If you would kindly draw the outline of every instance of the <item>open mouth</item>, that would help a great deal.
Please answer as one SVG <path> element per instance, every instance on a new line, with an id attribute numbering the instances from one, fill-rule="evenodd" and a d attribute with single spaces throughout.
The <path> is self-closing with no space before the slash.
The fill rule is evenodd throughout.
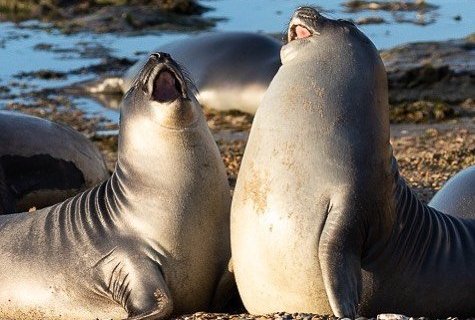
<path id="1" fill-rule="evenodd" d="M 296 39 L 302 39 L 307 38 L 313 35 L 313 34 L 308 28 L 304 26 L 299 24 L 291 25 L 291 26 L 289 30 L 288 41 L 292 41 Z"/>
<path id="2" fill-rule="evenodd" d="M 152 96 L 153 100 L 161 103 L 166 102 L 171 102 L 181 97 L 185 97 L 184 88 L 183 83 L 177 73 L 172 68 L 165 66 L 155 77 L 153 84 L 153 89 Z"/>

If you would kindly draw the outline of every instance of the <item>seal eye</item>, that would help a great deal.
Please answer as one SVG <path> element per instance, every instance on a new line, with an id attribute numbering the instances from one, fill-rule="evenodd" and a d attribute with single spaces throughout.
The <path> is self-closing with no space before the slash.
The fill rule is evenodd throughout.
<path id="1" fill-rule="evenodd" d="M 180 95 L 181 90 L 180 86 L 179 81 L 178 82 L 174 73 L 168 70 L 164 70 L 159 73 L 154 80 L 152 96 L 153 100 L 160 102 L 170 102 L 176 100 Z"/>

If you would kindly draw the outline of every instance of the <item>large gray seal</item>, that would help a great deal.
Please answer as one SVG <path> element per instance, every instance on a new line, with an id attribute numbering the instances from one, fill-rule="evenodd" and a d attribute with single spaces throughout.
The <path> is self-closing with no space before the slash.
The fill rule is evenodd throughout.
<path id="1" fill-rule="evenodd" d="M 3 190 L 0 187 L 0 199 L 10 199 L 4 201 L 3 211 L 0 204 L 0 213 L 7 213 L 25 211 L 32 207 L 41 208 L 60 202 L 103 181 L 109 177 L 103 158 L 93 143 L 81 134 L 71 128 L 43 119 L 14 112 L 0 111 L 0 171 L 3 171 Z M 0 172 L 0 181 L 2 176 Z"/>
<path id="2" fill-rule="evenodd" d="M 463 218 L 473 218 L 473 214 L 475 206 L 475 166 L 471 166 L 461 171 L 447 181 L 441 190 L 437 192 L 431 200 L 428 205 L 444 213 Z"/>
<path id="3" fill-rule="evenodd" d="M 446 215 L 421 203 L 399 175 L 389 140 L 389 123 L 386 73 L 376 48 L 354 25 L 346 21 L 327 19 L 311 8 L 305 7 L 294 12 L 288 31 L 289 42 L 281 51 L 282 66 L 272 81 L 256 114 L 237 181 L 231 212 L 231 245 L 237 285 L 245 306 L 251 313 L 292 312 L 333 313 L 340 317 L 353 317 L 358 313 L 367 316 L 388 312 L 430 317 L 467 316 L 475 314 L 475 220 L 464 220 Z M 469 216 L 475 216 L 475 207 Z"/>
<path id="4" fill-rule="evenodd" d="M 229 259 L 229 218 L 230 192 L 222 159 L 199 106 L 179 68 L 168 55 L 158 53 L 152 55 L 124 99 L 121 110 L 118 158 L 116 169 L 111 178 L 94 188 L 64 202 L 32 213 L 22 213 L 0 216 L 0 319 L 113 319 L 129 317 L 133 319 L 159 319 L 172 315 L 208 309 L 216 288 Z"/>
<path id="5" fill-rule="evenodd" d="M 169 53 L 182 65 L 188 70 L 195 80 L 199 92 L 197 97 L 201 104 L 208 108 L 223 111 L 234 109 L 254 114 L 270 82 L 280 66 L 279 53 L 281 46 L 280 42 L 268 36 L 260 34 L 247 32 L 216 32 L 201 35 L 165 44 L 158 49 Z M 132 80 L 147 60 L 142 60 L 131 67 L 124 77 L 123 86 L 124 92 L 128 89 Z"/>

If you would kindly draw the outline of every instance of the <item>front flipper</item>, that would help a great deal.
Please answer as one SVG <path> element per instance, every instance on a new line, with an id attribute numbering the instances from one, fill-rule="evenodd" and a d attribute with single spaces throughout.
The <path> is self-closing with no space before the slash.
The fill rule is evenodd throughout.
<path id="1" fill-rule="evenodd" d="M 140 320 L 151 319 L 161 319 L 169 317 L 173 310 L 173 305 L 171 296 L 168 288 L 165 282 L 159 263 L 144 253 L 140 254 L 138 250 L 134 252 L 130 252 L 113 249 L 98 262 L 95 266 L 95 274 L 98 284 L 96 289 L 103 294 L 123 306 L 128 314 L 128 319 Z"/>
<path id="2" fill-rule="evenodd" d="M 319 241 L 319 258 L 322 275 L 327 296 L 331 307 L 335 316 L 355 318 L 359 301 L 361 290 L 361 241 L 358 233 L 359 227 L 357 220 L 356 211 L 349 210 L 345 204 L 337 203 L 331 206 Z"/>

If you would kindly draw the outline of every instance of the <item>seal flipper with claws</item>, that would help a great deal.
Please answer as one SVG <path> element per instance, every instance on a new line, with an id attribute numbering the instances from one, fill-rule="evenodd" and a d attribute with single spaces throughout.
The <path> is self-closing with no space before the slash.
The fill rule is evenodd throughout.
<path id="1" fill-rule="evenodd" d="M 123 100 L 119 138 L 118 162 L 112 177 L 100 185 L 62 203 L 35 212 L 0 216 L 0 318 L 43 319 L 118 319 L 128 317 L 134 319 L 159 319 L 172 315 L 209 309 L 221 276 L 230 258 L 229 237 L 229 216 L 230 192 L 223 162 L 200 107 L 176 63 L 166 53 L 152 55 Z"/>
<path id="2" fill-rule="evenodd" d="M 149 255 L 145 252 L 141 255 L 135 255 L 131 259 L 129 250 L 124 251 L 114 248 L 99 261 L 93 268 L 95 276 L 96 289 L 98 294 L 111 299 L 121 305 L 127 312 L 130 319 L 152 319 L 163 318 L 171 315 L 173 308 L 171 296 L 163 276 L 159 261 Z M 153 299 L 150 297 L 153 292 Z"/>

